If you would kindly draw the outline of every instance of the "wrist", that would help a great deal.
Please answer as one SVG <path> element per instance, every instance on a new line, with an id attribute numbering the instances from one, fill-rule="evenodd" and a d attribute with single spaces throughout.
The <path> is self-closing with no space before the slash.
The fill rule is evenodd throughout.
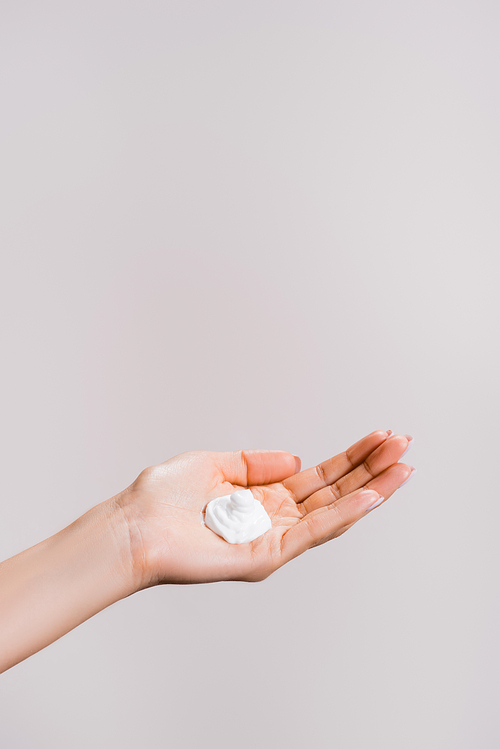
<path id="1" fill-rule="evenodd" d="M 108 501 L 110 505 L 109 511 L 111 519 L 111 528 L 117 544 L 119 565 L 126 580 L 131 593 L 147 588 L 154 584 L 148 571 L 143 535 L 141 531 L 141 513 L 137 506 L 137 497 L 134 490 L 130 487 Z"/>
<path id="2" fill-rule="evenodd" d="M 70 535 L 73 531 L 83 540 L 86 536 L 92 545 L 91 553 L 93 566 L 96 574 L 99 569 L 103 588 L 107 587 L 107 595 L 115 600 L 119 600 L 128 596 L 140 589 L 142 580 L 133 552 L 133 536 L 129 514 L 122 505 L 120 501 L 120 494 L 95 506 L 62 532 Z"/>
<path id="3" fill-rule="evenodd" d="M 82 602 L 95 609 L 94 613 L 117 601 L 129 596 L 137 590 L 137 578 L 130 554 L 130 537 L 127 519 L 118 502 L 116 496 L 95 506 L 47 541 L 59 559 L 61 569 L 65 568 L 67 576 L 80 591 Z"/>

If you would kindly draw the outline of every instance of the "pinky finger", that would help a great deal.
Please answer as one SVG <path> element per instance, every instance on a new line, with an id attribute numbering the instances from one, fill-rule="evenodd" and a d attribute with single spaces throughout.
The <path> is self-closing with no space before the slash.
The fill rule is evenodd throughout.
<path id="1" fill-rule="evenodd" d="M 322 544 L 342 531 L 346 526 L 354 523 L 359 519 L 375 504 L 381 500 L 381 496 L 377 491 L 364 489 L 353 493 L 348 496 L 325 507 L 320 508 L 306 515 L 299 523 L 288 530 L 284 535 L 281 542 L 281 564 L 284 564 L 309 549 Z"/>

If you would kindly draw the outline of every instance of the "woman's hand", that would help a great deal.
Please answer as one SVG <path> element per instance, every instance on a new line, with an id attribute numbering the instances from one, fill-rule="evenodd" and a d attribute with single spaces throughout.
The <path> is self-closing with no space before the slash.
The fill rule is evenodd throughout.
<path id="1" fill-rule="evenodd" d="M 225 580 L 258 581 L 264 579 L 285 563 L 308 549 L 341 535 L 378 503 L 391 496 L 410 476 L 414 469 L 398 461 L 407 450 L 411 437 L 376 431 L 365 437 L 342 453 L 300 473 L 300 460 L 288 452 L 249 450 L 221 453 L 204 451 L 186 452 L 145 470 L 131 486 L 114 499 L 125 514 L 130 532 L 130 543 L 136 590 L 162 583 L 198 583 Z M 202 521 L 202 512 L 210 500 L 248 487 L 270 515 L 273 528 L 250 543 L 230 544 L 207 528 Z"/>
<path id="2" fill-rule="evenodd" d="M 388 497 L 409 478 L 413 469 L 398 462 L 412 438 L 375 431 L 341 454 L 299 474 L 300 460 L 289 453 L 251 450 L 222 453 L 210 452 L 186 452 L 143 472 L 128 489 L 96 506 L 58 533 L 0 564 L 0 672 L 33 654 L 106 607 L 140 589 L 162 583 L 195 583 L 225 580 L 261 581 L 293 557 L 346 531 L 372 507 Z M 202 512 L 211 499 L 249 486 L 271 517 L 272 529 L 250 543 L 231 545 L 202 524 Z"/>

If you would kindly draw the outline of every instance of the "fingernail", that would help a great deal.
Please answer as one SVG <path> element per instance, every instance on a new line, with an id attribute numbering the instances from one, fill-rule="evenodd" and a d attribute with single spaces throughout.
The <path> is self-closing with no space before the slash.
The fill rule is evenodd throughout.
<path id="1" fill-rule="evenodd" d="M 407 438 L 408 442 L 407 448 L 406 449 L 401 456 L 400 460 L 408 452 L 412 445 L 414 440 L 412 436 L 407 434 L 403 435 Z"/>
<path id="2" fill-rule="evenodd" d="M 392 433 L 392 430 L 387 430 L 387 433 L 388 437 L 392 435 L 393 431 Z"/>
<path id="3" fill-rule="evenodd" d="M 297 456 L 294 455 L 293 458 L 294 456 L 296 466 L 296 470 L 295 473 L 299 472 L 301 469 L 301 459 Z"/>
<path id="4" fill-rule="evenodd" d="M 407 479 L 397 488 L 400 488 L 406 484 L 412 477 L 416 471 L 417 469 L 411 466 L 408 466 L 411 468 L 411 472 Z"/>
<path id="5" fill-rule="evenodd" d="M 370 511 L 381 504 L 384 500 L 384 498 L 383 496 L 379 494 L 378 496 L 379 498 L 370 506 L 366 509 L 366 513 Z"/>

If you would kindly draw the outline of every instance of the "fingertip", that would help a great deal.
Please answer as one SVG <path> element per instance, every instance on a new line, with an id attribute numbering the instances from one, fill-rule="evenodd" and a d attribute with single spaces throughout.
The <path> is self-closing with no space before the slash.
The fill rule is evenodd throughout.
<path id="1" fill-rule="evenodd" d="M 298 456 L 294 455 L 293 455 L 295 462 L 295 473 L 296 473 L 300 472 L 301 468 L 301 460 Z"/>
<path id="2" fill-rule="evenodd" d="M 367 513 L 371 511 L 377 507 L 383 502 L 385 498 L 384 496 L 379 494 L 377 500 L 370 506 L 366 509 L 365 513 Z"/>
<path id="3" fill-rule="evenodd" d="M 406 455 L 412 446 L 414 441 L 414 439 L 411 435 L 405 434 L 404 437 L 408 440 L 408 444 L 405 450 L 401 456 L 400 460 Z"/>
<path id="4" fill-rule="evenodd" d="M 411 469 L 410 473 L 406 479 L 402 482 L 398 488 L 400 488 L 410 481 L 410 480 L 416 472 L 417 469 L 415 467 L 411 466 L 407 466 Z"/>

